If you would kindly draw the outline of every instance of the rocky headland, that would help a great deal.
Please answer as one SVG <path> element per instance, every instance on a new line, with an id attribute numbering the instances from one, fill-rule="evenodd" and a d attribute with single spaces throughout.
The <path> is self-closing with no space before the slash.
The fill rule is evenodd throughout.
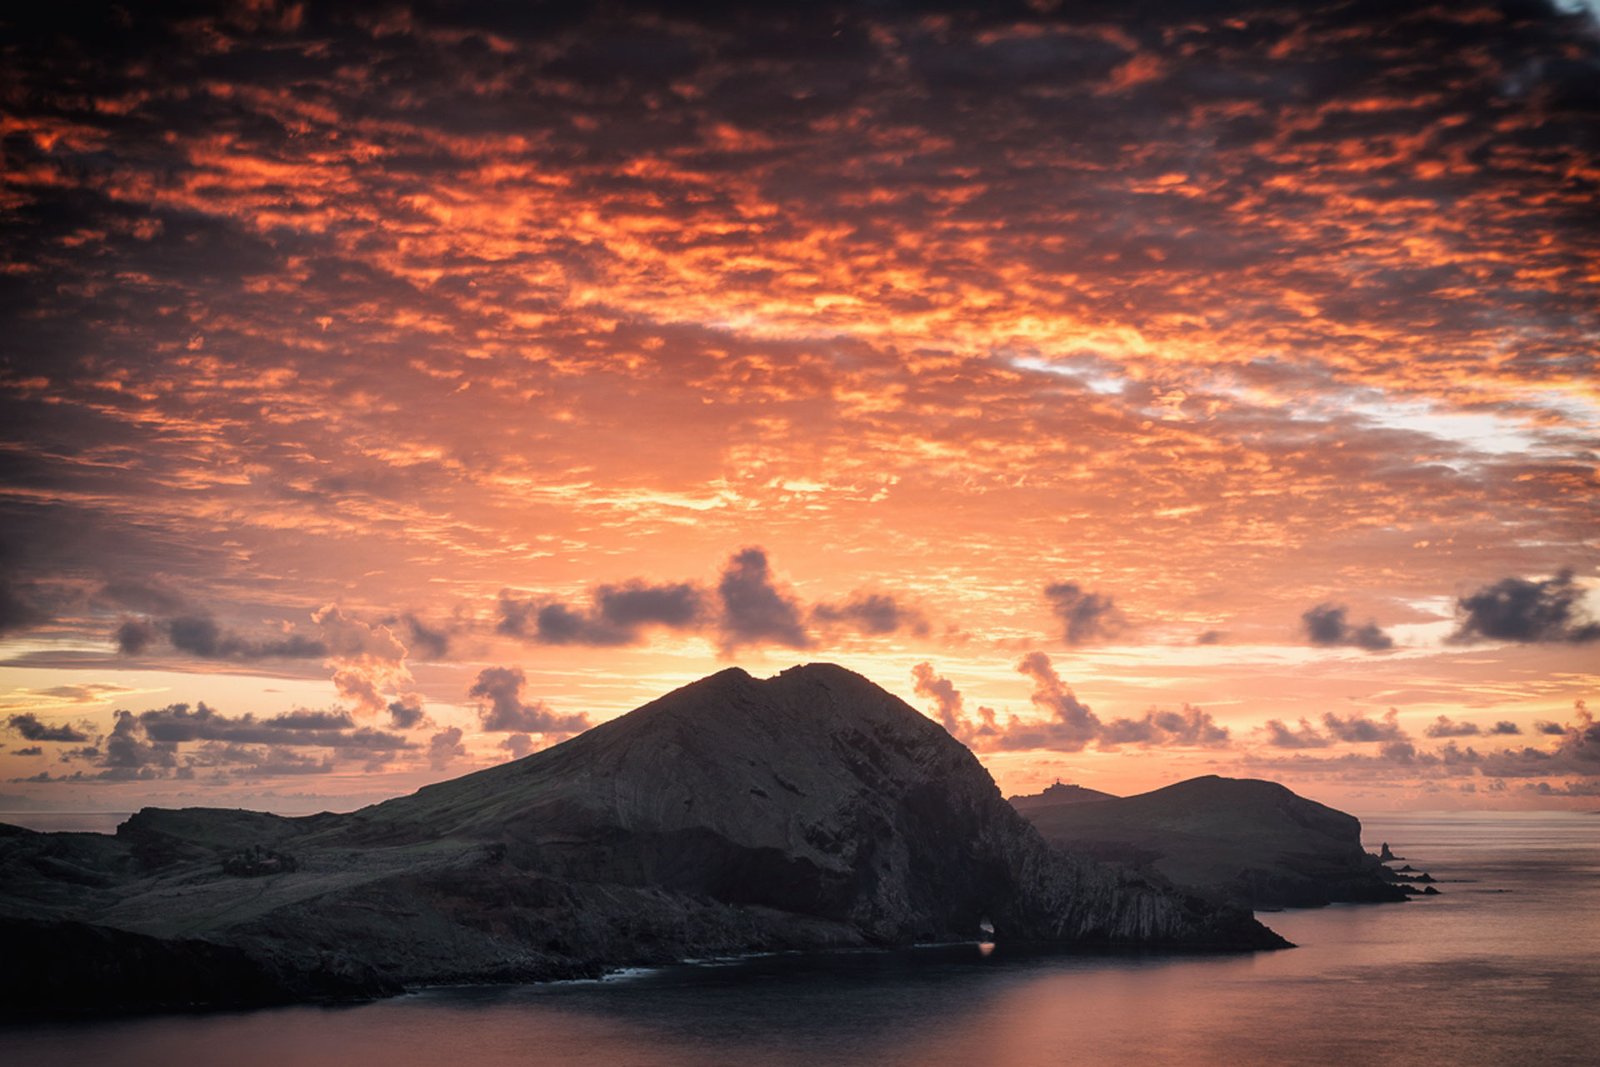
<path id="1" fill-rule="evenodd" d="M 1051 845 L 1002 796 L 975 756 L 930 719 L 865 679 L 836 666 L 813 663 L 762 681 L 730 668 L 552 748 L 355 812 L 291 818 L 233 809 L 145 809 L 109 836 L 0 829 L 0 936 L 10 956 L 0 978 L 0 1001 L 11 1014 L 257 1004 L 384 994 L 427 983 L 559 979 L 710 954 L 974 939 L 986 921 L 997 940 L 1237 951 L 1288 945 L 1244 910 Z"/>
<path id="2" fill-rule="evenodd" d="M 1204 776 L 1136 796 L 1086 800 L 1074 792 L 1053 804 L 1049 799 L 1058 786 L 1032 797 L 1012 797 L 1011 802 L 1050 842 L 1063 849 L 1096 857 L 1167 881 L 1212 901 L 1253 909 L 1317 906 L 1338 902 L 1384 902 L 1404 900 L 1415 892 L 1362 846 L 1359 819 L 1301 796 L 1272 781 Z"/>

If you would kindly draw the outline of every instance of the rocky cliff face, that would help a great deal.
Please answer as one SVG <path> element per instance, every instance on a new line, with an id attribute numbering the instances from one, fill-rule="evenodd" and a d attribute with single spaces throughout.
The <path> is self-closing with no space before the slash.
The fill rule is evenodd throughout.
<path id="1" fill-rule="evenodd" d="M 1362 849 L 1360 820 L 1267 781 L 1204 776 L 1133 797 L 1050 804 L 1049 794 L 1011 799 L 1046 839 L 1062 849 L 1149 872 L 1212 900 L 1250 908 L 1323 905 L 1332 902 L 1394 901 L 1407 897 L 1378 860 Z"/>
<path id="2" fill-rule="evenodd" d="M 1006 803 L 977 759 L 936 724 L 865 679 L 832 665 L 809 665 L 761 681 L 732 669 L 695 683 L 552 749 L 353 813 L 300 819 L 203 809 L 140 812 L 111 839 L 19 833 L 0 839 L 0 914 L 98 926 L 167 941 L 196 940 L 241 952 L 272 975 L 325 974 L 379 991 L 398 983 L 558 977 L 706 953 L 973 938 L 986 918 L 1000 939 L 1227 949 L 1278 947 L 1285 943 L 1248 916 L 1053 849 Z"/>

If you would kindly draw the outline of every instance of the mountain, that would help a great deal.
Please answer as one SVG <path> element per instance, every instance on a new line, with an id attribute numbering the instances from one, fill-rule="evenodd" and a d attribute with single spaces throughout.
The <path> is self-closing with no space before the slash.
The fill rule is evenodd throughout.
<path id="1" fill-rule="evenodd" d="M 1395 901 L 1407 896 L 1376 857 L 1364 852 L 1359 819 L 1302 797 L 1274 782 L 1205 776 L 1132 797 L 1083 802 L 1049 803 L 1050 792 L 1012 801 L 1049 842 L 1060 847 L 1155 874 L 1208 899 L 1254 909 L 1344 902 Z"/>
<path id="2" fill-rule="evenodd" d="M 730 668 L 550 749 L 354 812 L 295 818 L 219 809 L 141 810 L 110 836 L 13 832 L 0 836 L 0 936 L 43 954 L 19 956 L 4 1002 L 41 1009 L 41 987 L 20 976 L 48 967 L 51 938 L 68 938 L 104 988 L 74 990 L 82 1003 L 138 1007 L 195 998 L 193 974 L 214 975 L 209 1002 L 257 1002 L 391 991 L 409 984 L 589 976 L 613 967 L 721 953 L 974 939 L 986 919 L 999 940 L 1243 950 L 1287 944 L 1240 909 L 1212 904 L 1052 847 L 1007 804 L 977 759 L 938 725 L 865 679 L 836 666 L 813 663 L 762 681 Z M 140 1001 L 141 987 L 164 991 Z"/>

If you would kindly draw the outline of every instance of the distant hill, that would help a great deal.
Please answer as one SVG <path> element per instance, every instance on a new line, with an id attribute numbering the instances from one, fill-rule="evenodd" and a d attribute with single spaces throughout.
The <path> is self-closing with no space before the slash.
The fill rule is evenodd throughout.
<path id="1" fill-rule="evenodd" d="M 14 1012 L 53 1004 L 134 1007 L 191 1003 L 245 1003 L 391 991 L 413 984 L 573 977 L 625 965 L 744 951 L 974 939 L 987 919 L 997 939 L 1240 950 L 1287 944 L 1242 910 L 1212 904 L 1052 847 L 1005 801 L 976 757 L 938 725 L 864 678 L 836 666 L 815 663 L 760 681 L 737 669 L 719 672 L 551 749 L 352 813 L 293 819 L 246 811 L 145 809 L 121 825 L 116 836 L 0 832 L 0 943 L 18 946 L 0 972 L 0 1002 Z M 65 965 L 48 948 L 54 943 L 75 945 Z"/>
<path id="2" fill-rule="evenodd" d="M 1402 900 L 1407 896 L 1377 859 L 1363 851 L 1359 819 L 1299 796 L 1280 784 L 1260 780 L 1204 776 L 1132 797 L 1085 801 L 1072 793 L 1053 803 L 1050 792 L 1011 800 L 1051 844 L 1156 874 L 1208 898 L 1254 908 L 1318 905 L 1339 902 Z"/>
<path id="3" fill-rule="evenodd" d="M 1011 796 L 1006 799 L 1017 810 L 1025 815 L 1057 805 L 1086 803 L 1095 801 L 1119 799 L 1116 795 L 1073 784 L 1065 784 L 1058 782 L 1046 788 L 1041 794 Z"/>

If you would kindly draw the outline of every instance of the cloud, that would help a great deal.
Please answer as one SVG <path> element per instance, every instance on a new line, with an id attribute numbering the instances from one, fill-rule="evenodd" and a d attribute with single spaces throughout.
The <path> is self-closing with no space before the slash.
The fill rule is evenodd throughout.
<path id="1" fill-rule="evenodd" d="M 1576 704 L 1573 721 L 1563 728 L 1560 741 L 1555 750 L 1548 752 L 1530 747 L 1503 750 L 1485 755 L 1483 762 L 1483 773 L 1503 778 L 1518 777 L 1544 777 L 1555 775 L 1576 774 L 1586 776 L 1600 776 L 1600 726 L 1582 701 Z"/>
<path id="2" fill-rule="evenodd" d="M 1481 640 L 1496 640 L 1520 643 L 1589 643 L 1600 639 L 1600 622 L 1586 618 L 1580 602 L 1583 594 L 1570 569 L 1561 571 L 1553 578 L 1532 581 L 1514 577 L 1505 578 L 1457 601 L 1458 628 L 1451 636 L 1452 642 L 1465 643 Z"/>
<path id="3" fill-rule="evenodd" d="M 1323 716 L 1323 724 L 1331 736 L 1341 741 L 1356 743 L 1372 743 L 1401 741 L 1406 739 L 1406 735 L 1399 725 L 1397 709 L 1390 709 L 1380 721 L 1356 713 L 1343 718 L 1335 713 L 1328 713 Z"/>
<path id="4" fill-rule="evenodd" d="M 1330 757 L 1312 757 L 1301 753 L 1281 758 L 1246 757 L 1247 764 L 1273 772 L 1331 774 L 1349 781 L 1392 782 L 1397 771 L 1421 779 L 1448 777 L 1480 777 L 1489 780 L 1484 787 L 1491 792 L 1505 792 L 1505 780 L 1551 779 L 1561 777 L 1600 778 L 1600 728 L 1581 701 L 1577 703 L 1573 721 L 1559 728 L 1561 741 L 1551 750 L 1529 746 L 1484 751 L 1459 745 L 1453 737 L 1435 751 L 1421 749 L 1404 737 L 1383 741 L 1376 753 L 1352 752 Z M 1268 723 L 1270 736 L 1275 725 L 1292 742 L 1278 746 L 1291 748 L 1324 747 L 1331 740 L 1323 736 L 1318 743 L 1306 744 L 1291 731 L 1282 731 L 1282 723 Z M 1502 727 L 1515 727 L 1514 723 L 1502 722 L 1483 734 L 1500 736 Z M 1318 737 L 1313 731 L 1301 720 L 1302 729 Z M 1446 719 L 1452 729 L 1461 725 Z"/>
<path id="5" fill-rule="evenodd" d="M 340 696 L 353 702 L 358 713 L 376 715 L 390 708 L 391 700 L 385 694 L 413 681 L 405 662 L 408 650 L 389 626 L 382 624 L 369 624 L 347 615 L 336 604 L 327 604 L 312 614 L 312 619 L 319 627 L 329 666 L 333 668 L 332 681 Z"/>
<path id="6" fill-rule="evenodd" d="M 950 735 L 970 746 L 981 736 L 991 736 L 994 732 L 992 710 L 986 709 L 988 722 L 986 726 L 976 725 L 968 721 L 964 713 L 964 702 L 961 694 L 949 680 L 937 674 L 929 662 L 915 664 L 912 670 L 913 685 L 915 694 L 934 700 L 938 713 L 938 719 Z"/>
<path id="7" fill-rule="evenodd" d="M 398 619 L 404 630 L 406 647 L 409 656 L 414 659 L 433 661 L 444 659 L 449 653 L 450 635 L 447 630 L 429 626 L 412 613 L 406 613 Z"/>
<path id="8" fill-rule="evenodd" d="M 484 731 L 541 734 L 549 742 L 561 740 L 586 730 L 592 725 L 584 714 L 561 715 L 554 712 L 541 701 L 530 704 L 522 701 L 526 678 L 521 668 L 490 667 L 482 670 L 467 695 L 487 702 L 479 707 L 480 726 Z"/>
<path id="9" fill-rule="evenodd" d="M 1263 728 L 1267 734 L 1267 743 L 1273 747 L 1292 749 L 1305 749 L 1326 747 L 1334 743 L 1331 739 L 1317 731 L 1305 718 L 1300 718 L 1298 730 L 1288 727 L 1280 720 L 1268 720 Z"/>
<path id="10" fill-rule="evenodd" d="M 14 754 L 18 756 L 38 756 L 43 754 L 43 748 L 37 745 L 18 748 Z"/>
<path id="11" fill-rule="evenodd" d="M 1043 723 L 1011 716 L 1003 725 L 992 708 L 979 707 L 976 722 L 966 716 L 960 691 L 925 662 L 912 667 L 914 692 L 933 701 L 940 721 L 952 736 L 979 750 L 1047 749 L 1057 751 L 1079 751 L 1092 744 L 1105 751 L 1122 746 L 1224 747 L 1230 743 L 1229 731 L 1215 722 L 1210 713 L 1186 704 L 1181 710 L 1148 709 L 1140 718 L 1121 717 L 1102 722 L 1088 706 L 1079 701 L 1042 652 L 1035 651 L 1016 663 L 1017 670 L 1035 681 L 1031 702 L 1049 716 Z"/>
<path id="12" fill-rule="evenodd" d="M 154 742 L 176 744 L 195 741 L 216 741 L 240 744 L 267 744 L 292 747 L 318 747 L 355 750 L 364 753 L 376 751 L 396 751 L 412 747 L 402 736 L 365 727 L 357 727 L 349 712 L 300 709 L 261 719 L 249 713 L 234 718 L 221 713 L 201 702 L 192 708 L 186 704 L 176 704 L 137 714 L 137 721 L 144 735 Z"/>
<path id="13" fill-rule="evenodd" d="M 512 759 L 520 759 L 530 754 L 536 746 L 529 734 L 515 733 L 508 736 L 501 741 L 499 746 L 509 752 Z"/>
<path id="14" fill-rule="evenodd" d="M 881 576 L 919 562 L 987 628 L 1007 618 L 1004 563 L 1049 540 L 1090 562 L 1036 578 L 1128 574 L 1123 607 L 1163 602 L 1255 636 L 1273 602 L 1313 605 L 1328 574 L 1417 601 L 1445 587 L 1466 554 L 1507 560 L 1484 581 L 1592 552 L 1592 421 L 1570 387 L 1591 357 L 1597 292 L 1589 208 L 1597 40 L 1551 3 L 1483 6 L 1340 4 L 1279 16 L 1227 1 L 1208 5 L 1016 5 L 929 18 L 922 5 L 872 5 L 870 19 L 748 11 L 737 32 L 705 9 L 662 20 L 625 4 L 585 7 L 557 31 L 477 5 L 414 5 L 268 28 L 266 15 L 169 16 L 153 4 L 126 33 L 75 5 L 40 5 L 8 27 L 7 254 L 2 527 L 28 547 L 26 596 L 129 574 L 109 615 L 52 623 L 51 640 L 109 631 L 122 611 L 157 621 L 201 612 L 149 599 L 158 577 L 217 598 L 212 609 L 246 646 L 278 638 L 246 621 L 291 594 L 312 605 L 378 588 L 425 613 L 459 591 L 628 558 L 674 559 L 737 529 Z M 341 665 L 343 700 L 395 702 L 395 685 Z M 775 643 L 807 638 L 828 624 L 804 609 Z M 1257 666 L 1215 664 L 1249 689 Z M 712 611 L 721 607 L 713 566 L 701 578 Z M 392 629 L 420 657 L 426 639 Z"/>
<path id="15" fill-rule="evenodd" d="M 124 620 L 113 633 L 112 638 L 121 654 L 128 655 L 137 655 L 142 653 L 163 635 L 161 629 L 152 620 L 135 618 Z"/>
<path id="16" fill-rule="evenodd" d="M 1600 780 L 1570 780 L 1559 785 L 1553 785 L 1548 782 L 1528 783 L 1523 786 L 1524 790 L 1546 797 L 1600 797 Z"/>
<path id="17" fill-rule="evenodd" d="M 800 649 L 810 647 L 811 642 L 801 622 L 801 613 L 797 600 L 775 588 L 766 553 L 760 547 L 749 547 L 735 554 L 727 563 L 717 588 L 722 610 L 719 625 L 720 644 L 725 653 L 742 646 L 771 644 Z"/>
<path id="18" fill-rule="evenodd" d="M 187 600 L 182 595 L 159 584 L 123 578 L 106 582 L 98 592 L 96 599 L 111 606 L 147 615 L 173 616 L 183 614 L 189 606 Z"/>
<path id="19" fill-rule="evenodd" d="M 1034 690 L 1029 698 L 1035 707 L 1049 714 L 1046 723 L 1009 727 L 1000 740 L 1000 748 L 1047 748 L 1059 751 L 1080 751 L 1096 738 L 1101 730 L 1101 723 L 1090 707 L 1078 701 L 1069 686 L 1061 679 L 1044 653 L 1036 651 L 1022 657 L 1015 669 L 1034 680 Z"/>
<path id="20" fill-rule="evenodd" d="M 886 594 L 854 592 L 843 604 L 817 603 L 811 611 L 812 619 L 823 626 L 846 625 L 868 635 L 884 635 L 898 632 L 903 630 L 916 636 L 926 636 L 929 628 L 926 620 L 920 612 L 901 604 L 892 596 Z"/>
<path id="21" fill-rule="evenodd" d="M 636 580 L 619 585 L 600 585 L 592 591 L 590 609 L 580 610 L 558 601 L 518 600 L 503 590 L 500 596 L 498 632 L 554 645 L 619 646 L 640 643 L 648 626 L 683 631 L 697 630 L 704 619 L 704 593 L 691 583 L 652 584 Z"/>
<path id="22" fill-rule="evenodd" d="M 607 624 L 627 629 L 656 625 L 671 629 L 689 629 L 701 620 L 704 610 L 704 596 L 700 589 L 690 583 L 651 584 L 637 580 L 619 585 L 601 585 L 595 591 L 593 597 L 598 617 Z"/>
<path id="23" fill-rule="evenodd" d="M 348 660 L 369 660 L 387 663 L 397 663 L 407 656 L 407 648 L 387 625 L 371 625 L 345 614 L 342 608 L 335 604 L 327 604 L 311 614 L 311 618 L 320 628 L 322 654 L 332 658 Z"/>
<path id="24" fill-rule="evenodd" d="M 0 577 L 0 635 L 31 629 L 48 621 L 48 614 L 20 591 L 10 579 Z"/>
<path id="25" fill-rule="evenodd" d="M 1441 714 L 1424 729 L 1425 736 L 1432 738 L 1446 738 L 1478 735 L 1482 732 L 1478 724 L 1464 721 L 1455 721 L 1446 716 Z"/>
<path id="26" fill-rule="evenodd" d="M 330 774 L 337 768 L 337 763 L 331 756 L 314 754 L 285 747 L 245 745 L 216 742 L 208 742 L 189 755 L 175 773 L 174 777 L 194 778 L 197 770 L 210 769 L 213 781 L 253 780 L 262 778 Z M 370 763 L 367 769 L 381 768 L 382 762 Z"/>
<path id="27" fill-rule="evenodd" d="M 391 723 L 395 729 L 408 730 L 421 724 L 426 717 L 419 694 L 405 694 L 398 699 L 389 703 L 387 707 Z"/>
<path id="28" fill-rule="evenodd" d="M 76 704 L 93 704 L 103 702 L 115 696 L 135 691 L 123 686 L 106 683 L 80 683 L 53 686 L 35 690 L 21 690 L 17 692 L 49 698 L 54 701 Z"/>
<path id="29" fill-rule="evenodd" d="M 211 660 L 253 661 L 267 659 L 323 659 L 332 670 L 331 681 L 339 697 L 352 702 L 358 712 L 375 716 L 389 708 L 396 691 L 413 680 L 405 663 L 409 649 L 386 623 L 370 624 L 346 614 L 338 604 L 327 604 L 310 614 L 319 634 L 317 638 L 291 633 L 268 639 L 247 638 L 225 628 L 208 614 L 192 614 L 163 619 L 137 617 L 123 620 L 111 635 L 120 655 L 141 655 L 164 639 L 175 651 Z M 395 621 L 404 626 L 410 636 L 431 652 L 442 654 L 445 637 L 409 615 Z M 143 589 L 133 596 L 126 586 L 115 591 L 117 601 L 166 602 Z"/>
<path id="30" fill-rule="evenodd" d="M 1360 626 L 1351 625 L 1346 621 L 1347 607 L 1324 602 L 1308 610 L 1301 616 L 1307 638 L 1312 644 L 1325 647 L 1344 646 L 1361 648 L 1370 651 L 1382 651 L 1393 648 L 1394 641 L 1372 621 Z"/>
<path id="31" fill-rule="evenodd" d="M 11 716 L 8 721 L 9 728 L 18 733 L 26 740 L 38 742 L 42 741 L 68 743 L 76 743 L 88 740 L 88 735 L 69 725 L 49 725 L 41 722 L 34 713 L 24 713 Z"/>
<path id="32" fill-rule="evenodd" d="M 766 552 L 754 546 L 730 556 L 714 592 L 692 582 L 653 583 L 641 580 L 595 586 L 586 606 L 549 598 L 523 598 L 506 589 L 499 594 L 497 632 L 543 644 L 605 647 L 635 645 L 647 639 L 649 629 L 714 635 L 724 653 L 749 644 L 807 648 L 815 644 L 803 623 L 807 617 L 824 631 L 844 627 L 872 637 L 902 632 L 925 637 L 930 627 L 921 612 L 885 592 L 855 592 L 842 602 L 823 602 L 806 609 L 799 599 L 777 587 Z"/>
<path id="33" fill-rule="evenodd" d="M 163 627 L 167 640 L 175 650 L 206 659 L 253 660 L 279 658 L 322 658 L 328 654 L 327 646 L 321 642 L 296 634 L 265 640 L 251 640 L 222 628 L 212 617 L 204 615 L 189 615 L 164 620 Z M 118 638 L 121 645 L 123 630 L 119 626 Z"/>
<path id="34" fill-rule="evenodd" d="M 1126 628 L 1126 621 L 1111 597 L 1087 592 L 1074 582 L 1062 582 L 1045 586 L 1044 594 L 1052 612 L 1062 624 L 1063 640 L 1070 646 L 1114 637 Z"/>
<path id="35" fill-rule="evenodd" d="M 453 726 L 436 733 L 429 739 L 427 753 L 430 768 L 435 771 L 444 771 L 453 759 L 466 755 L 466 749 L 462 743 L 463 731 L 458 727 Z"/>
<path id="36" fill-rule="evenodd" d="M 368 771 L 381 769 L 385 761 L 416 748 L 399 735 L 357 726 L 345 710 L 297 709 L 261 719 L 249 713 L 230 717 L 201 702 L 193 706 L 181 703 L 136 713 L 122 708 L 114 712 L 114 727 L 100 744 L 62 753 L 65 763 L 87 763 L 96 770 L 40 780 L 106 782 L 196 778 L 196 770 L 213 770 L 220 779 L 327 773 L 335 770 L 341 760 L 360 761 Z"/>
<path id="37" fill-rule="evenodd" d="M 1104 750 L 1124 743 L 1142 746 L 1167 745 L 1191 747 L 1225 747 L 1231 742 L 1229 729 L 1216 723 L 1210 713 L 1185 703 L 1181 710 L 1167 711 L 1151 708 L 1139 719 L 1117 718 L 1105 722 L 1096 745 Z"/>
<path id="38" fill-rule="evenodd" d="M 114 713 L 115 720 L 113 728 L 104 745 L 104 752 L 97 762 L 102 769 L 100 777 L 113 780 L 132 780 L 165 777 L 177 768 L 177 742 L 151 742 L 145 737 L 141 720 L 130 711 L 119 710 Z"/>

